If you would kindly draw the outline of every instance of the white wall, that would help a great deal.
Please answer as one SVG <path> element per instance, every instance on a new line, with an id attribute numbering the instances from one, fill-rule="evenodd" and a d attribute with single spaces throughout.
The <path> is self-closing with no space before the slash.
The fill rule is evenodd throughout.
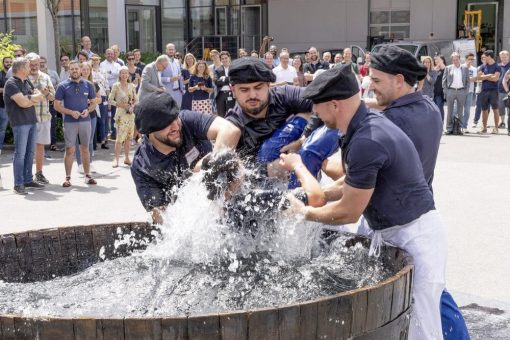
<path id="1" fill-rule="evenodd" d="M 121 51 L 126 51 L 126 45 L 127 47 L 126 38 L 127 40 L 126 27 L 125 2 L 124 0 L 117 0 L 113 1 L 107 1 L 108 25 L 108 45 L 111 46 L 117 44 Z"/>
<path id="2" fill-rule="evenodd" d="M 279 48 L 286 47 L 290 49 L 291 53 L 295 51 L 300 52 L 305 51 L 311 46 L 316 46 L 319 50 L 332 49 L 340 49 L 353 44 L 365 47 L 368 33 L 368 0 L 269 0 L 268 5 L 268 34 L 275 38 L 275 43 Z"/>
<path id="3" fill-rule="evenodd" d="M 433 40 L 444 39 L 456 39 L 457 17 L 457 0 L 410 0 L 410 7 L 411 20 L 410 31 L 410 40 L 429 40 L 429 33 L 434 32 Z"/>
<path id="4" fill-rule="evenodd" d="M 36 5 L 37 11 L 37 15 L 38 49 L 39 55 L 47 58 L 48 64 L 48 68 L 55 70 L 56 64 L 56 58 L 60 58 L 56 54 L 54 44 L 53 23 L 49 12 L 45 5 L 45 0 L 37 0 Z M 56 71 L 60 74 L 60 69 Z"/>

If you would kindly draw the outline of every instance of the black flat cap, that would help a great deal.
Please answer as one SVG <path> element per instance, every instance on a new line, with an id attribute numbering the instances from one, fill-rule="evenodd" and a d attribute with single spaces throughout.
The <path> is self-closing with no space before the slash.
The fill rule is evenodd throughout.
<path id="1" fill-rule="evenodd" d="M 402 74 L 405 80 L 409 85 L 414 86 L 416 82 L 424 79 L 427 74 L 427 68 L 420 62 L 416 58 L 413 54 L 397 46 L 391 45 L 388 45 L 381 47 L 377 53 L 372 53 L 370 67 L 378 70 L 382 72 L 394 75 L 398 74 Z"/>
<path id="2" fill-rule="evenodd" d="M 244 58 L 236 59 L 231 65 L 228 71 L 229 78 L 232 85 L 244 83 L 265 82 L 276 82 L 276 76 L 268 66 L 258 58 L 248 57 L 250 58 Z"/>
<path id="3" fill-rule="evenodd" d="M 325 71 L 316 77 L 306 88 L 304 94 L 304 98 L 310 99 L 315 104 L 326 102 L 332 100 L 342 100 L 350 98 L 359 92 L 359 86 L 350 64 L 347 64 L 340 67 L 336 67 Z"/>
<path id="4" fill-rule="evenodd" d="M 168 92 L 154 92 L 146 95 L 135 107 L 135 124 L 139 132 L 146 135 L 156 131 L 162 130 L 172 123 L 179 115 L 179 108 L 177 104 Z"/>

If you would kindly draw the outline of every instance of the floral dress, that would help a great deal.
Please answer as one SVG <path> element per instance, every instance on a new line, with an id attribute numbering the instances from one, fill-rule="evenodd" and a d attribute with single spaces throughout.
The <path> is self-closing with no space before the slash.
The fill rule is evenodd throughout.
<path id="1" fill-rule="evenodd" d="M 134 122 L 135 116 L 133 112 L 128 112 L 123 108 L 118 107 L 117 104 L 132 104 L 136 102 L 136 87 L 132 83 L 128 83 L 127 93 L 122 89 L 119 82 L 116 82 L 112 87 L 109 97 L 109 101 L 113 106 L 117 106 L 115 117 L 115 126 L 117 130 L 117 137 L 116 141 L 120 143 L 122 142 L 129 141 L 133 138 L 135 124 Z"/>

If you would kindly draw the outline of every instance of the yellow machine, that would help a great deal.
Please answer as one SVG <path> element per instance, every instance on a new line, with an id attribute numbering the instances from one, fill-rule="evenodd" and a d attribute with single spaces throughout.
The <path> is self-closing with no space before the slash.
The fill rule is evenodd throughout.
<path id="1" fill-rule="evenodd" d="M 469 40 L 473 38 L 475 39 L 476 50 L 479 51 L 482 45 L 482 39 L 480 33 L 481 29 L 482 17 L 482 10 L 478 10 L 470 11 L 466 10 L 464 13 L 464 23 L 465 29 L 468 35 Z"/>

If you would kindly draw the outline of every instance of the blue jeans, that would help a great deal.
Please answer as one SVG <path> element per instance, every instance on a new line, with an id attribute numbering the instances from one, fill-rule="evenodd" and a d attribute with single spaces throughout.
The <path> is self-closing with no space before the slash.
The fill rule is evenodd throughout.
<path id="1" fill-rule="evenodd" d="M 89 143 L 89 147 L 90 163 L 92 163 L 93 145 L 97 121 L 97 117 L 93 117 L 95 118 L 91 118 L 90 122 L 91 124 L 91 137 Z M 76 159 L 78 165 L 82 164 L 80 148 L 77 140 L 75 147 L 75 151 Z"/>
<path id="2" fill-rule="evenodd" d="M 438 107 L 439 108 L 442 120 L 444 123 L 444 100 L 443 96 L 434 96 L 434 101 L 435 103 Z"/>
<path id="3" fill-rule="evenodd" d="M 481 97 L 482 97 L 479 92 L 476 96 L 476 104 L 475 111 L 474 122 L 475 124 L 478 123 L 479 120 L 481 115 Z"/>
<path id="4" fill-rule="evenodd" d="M 107 138 L 108 130 L 108 109 L 107 105 L 102 104 L 107 101 L 107 97 L 106 96 L 102 96 L 102 101 L 99 105 L 98 104 L 101 117 L 98 121 L 98 127 L 99 141 L 101 142 L 105 142 Z"/>
<path id="5" fill-rule="evenodd" d="M 441 306 L 440 304 L 442 328 L 444 340 L 469 340 L 470 338 L 465 321 L 460 310 L 459 309 L 453 298 L 446 289 L 442 292 L 441 301 Z"/>
<path id="6" fill-rule="evenodd" d="M 14 147 L 15 145 L 13 166 L 15 186 L 33 182 L 32 168 L 34 157 L 36 134 L 36 124 L 28 124 L 26 125 L 20 125 L 12 127 L 14 138 Z"/>
<path id="7" fill-rule="evenodd" d="M 111 115 L 110 124 L 111 138 L 116 137 L 115 119 L 116 107 L 112 105 L 111 108 Z"/>
<path id="8" fill-rule="evenodd" d="M 468 122 L 470 114 L 471 104 L 472 106 L 472 101 L 474 93 L 473 94 L 472 92 L 467 94 L 464 109 L 464 111 L 462 123 L 462 127 L 463 129 L 467 129 Z"/>
<path id="9" fill-rule="evenodd" d="M 0 151 L 1 149 L 2 151 L 4 142 L 6 129 L 8 121 L 8 118 L 5 108 L 0 108 Z"/>

